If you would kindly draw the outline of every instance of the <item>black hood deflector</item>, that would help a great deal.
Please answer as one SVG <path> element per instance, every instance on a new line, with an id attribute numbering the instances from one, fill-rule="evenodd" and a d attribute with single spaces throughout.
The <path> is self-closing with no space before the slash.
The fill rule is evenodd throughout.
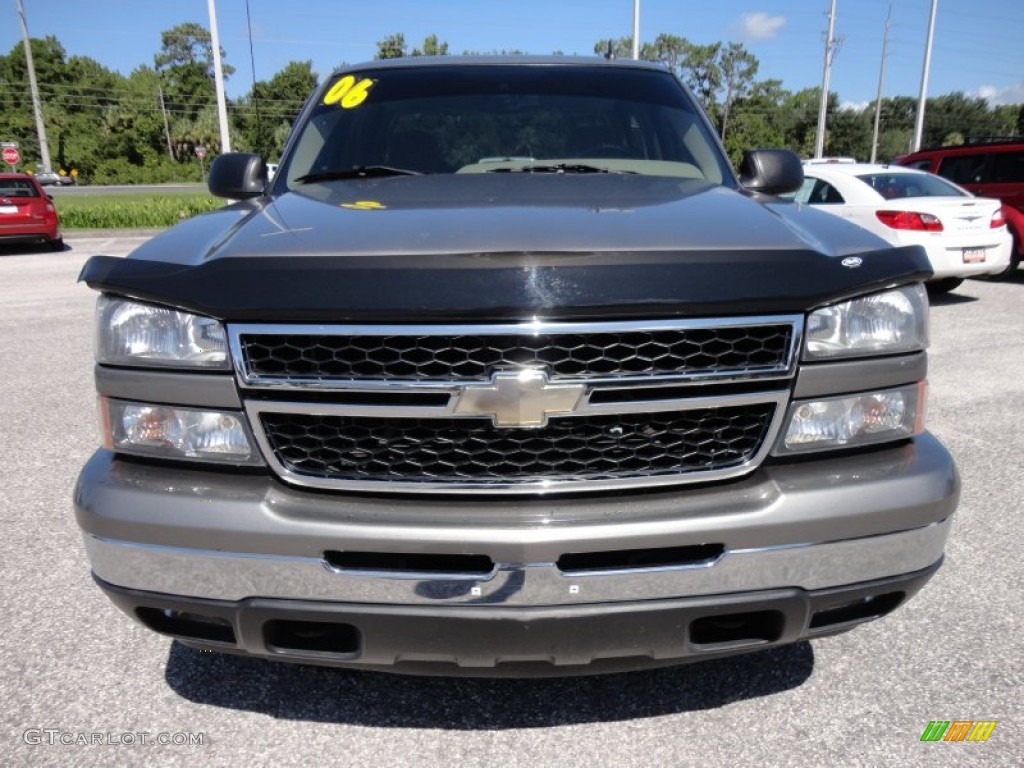
<path id="1" fill-rule="evenodd" d="M 827 257 L 812 250 L 555 253 L 499 253 L 373 257 L 273 256 L 219 258 L 192 265 L 152 260 L 95 256 L 87 262 L 80 277 L 94 289 L 187 309 L 228 321 L 341 323 L 553 319 L 641 318 L 784 313 L 811 309 L 836 300 L 921 279 L 931 274 L 923 249 L 915 246 L 862 253 L 854 258 Z"/>

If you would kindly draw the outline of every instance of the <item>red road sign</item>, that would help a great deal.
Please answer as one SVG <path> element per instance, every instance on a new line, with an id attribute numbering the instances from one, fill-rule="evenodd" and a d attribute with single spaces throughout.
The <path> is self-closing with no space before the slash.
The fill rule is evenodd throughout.
<path id="1" fill-rule="evenodd" d="M 10 147 L 5 147 L 2 152 L 2 157 L 3 161 L 12 166 L 17 165 L 20 161 L 20 153 L 16 148 Z"/>
<path id="2" fill-rule="evenodd" d="M 196 147 L 195 152 L 196 156 L 201 159 L 205 157 L 207 152 L 205 147 Z"/>

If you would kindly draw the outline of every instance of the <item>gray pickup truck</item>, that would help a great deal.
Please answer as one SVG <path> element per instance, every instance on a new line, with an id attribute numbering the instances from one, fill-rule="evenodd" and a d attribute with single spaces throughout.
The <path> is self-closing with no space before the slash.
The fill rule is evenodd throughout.
<path id="1" fill-rule="evenodd" d="M 914 595 L 939 567 L 960 487 L 954 464 L 944 447 L 924 430 L 929 262 L 917 247 L 895 248 L 849 222 L 777 197 L 803 181 L 799 160 L 785 151 L 752 150 L 735 176 L 705 115 L 675 76 L 657 65 L 585 59 L 417 59 L 367 63 L 337 72 L 313 95 L 298 118 L 272 181 L 257 155 L 223 154 L 210 169 L 211 192 L 238 202 L 159 234 L 125 259 L 93 257 L 81 277 L 98 292 L 96 376 L 104 443 L 82 470 L 73 497 L 95 581 L 132 618 L 191 647 L 301 662 L 425 674 L 561 675 L 666 665 L 750 651 L 844 631 L 893 611 Z"/>

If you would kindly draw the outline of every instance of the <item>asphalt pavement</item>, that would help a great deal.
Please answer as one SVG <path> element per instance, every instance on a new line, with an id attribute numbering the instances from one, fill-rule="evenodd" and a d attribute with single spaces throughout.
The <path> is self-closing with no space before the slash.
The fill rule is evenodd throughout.
<path id="1" fill-rule="evenodd" d="M 2 630 L 0 765 L 146 765 L 531 766 L 774 766 L 1021 765 L 1024 760 L 1024 610 L 1024 560 L 1021 556 L 1024 436 L 1024 269 L 1011 282 L 971 282 L 933 305 L 929 427 L 952 449 L 965 485 L 944 567 L 916 598 L 895 614 L 847 634 L 745 656 L 658 671 L 600 677 L 545 680 L 484 680 L 417 678 L 289 665 L 193 651 L 140 627 L 118 612 L 93 584 L 70 504 L 74 477 L 98 440 L 91 366 L 94 294 L 75 280 L 84 261 L 93 253 L 125 254 L 149 235 L 70 235 L 65 252 L 0 250 L 0 381 L 0 470 Z M 931 720 L 998 720 L 986 743 L 920 742 Z"/>

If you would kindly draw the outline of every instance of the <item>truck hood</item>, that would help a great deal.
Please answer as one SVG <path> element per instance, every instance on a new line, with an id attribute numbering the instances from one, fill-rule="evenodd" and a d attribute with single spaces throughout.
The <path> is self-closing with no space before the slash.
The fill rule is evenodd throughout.
<path id="1" fill-rule="evenodd" d="M 81 278 L 97 289 L 171 304 L 229 320 L 351 322 L 494 319 L 737 314 L 808 309 L 834 299 L 928 276 L 928 260 L 918 248 L 893 248 L 866 230 L 808 207 L 691 180 L 631 175 L 476 174 L 405 177 L 311 184 L 281 195 L 238 204 L 185 222 L 148 241 L 127 259 L 98 256 L 87 262 Z"/>

